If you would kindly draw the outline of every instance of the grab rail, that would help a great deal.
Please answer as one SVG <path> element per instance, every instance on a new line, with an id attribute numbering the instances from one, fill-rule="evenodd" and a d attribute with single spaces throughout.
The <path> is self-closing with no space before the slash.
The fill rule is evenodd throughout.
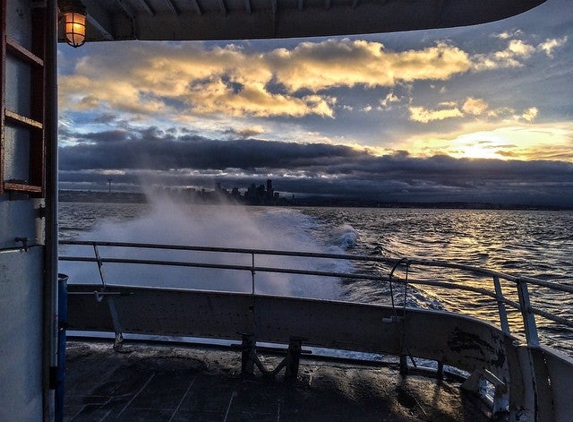
<path id="1" fill-rule="evenodd" d="M 530 302 L 528 285 L 541 287 L 565 293 L 573 293 L 573 286 L 533 278 L 510 275 L 497 271 L 464 264 L 442 261 L 433 261 L 421 259 L 402 259 L 373 256 L 288 251 L 244 248 L 228 248 L 121 242 L 109 242 L 68 240 L 59 242 L 60 245 L 91 246 L 94 250 L 94 257 L 82 256 L 73 256 L 61 254 L 60 261 L 97 263 L 103 285 L 105 286 L 102 269 L 103 263 L 120 264 L 172 266 L 246 271 L 252 273 L 252 294 L 255 294 L 255 274 L 261 272 L 316 276 L 357 280 L 374 280 L 388 282 L 406 283 L 410 285 L 422 285 L 473 292 L 491 298 L 497 302 L 499 322 L 504 333 L 511 334 L 506 308 L 508 306 L 519 311 L 523 321 L 523 329 L 529 346 L 538 346 L 539 342 L 535 315 L 539 316 L 551 321 L 573 328 L 572 320 L 532 306 Z M 353 273 L 259 266 L 255 264 L 257 256 L 274 256 L 311 258 L 369 262 L 394 266 L 407 265 L 410 269 L 414 266 L 456 269 L 476 275 L 491 277 L 494 285 L 493 291 L 486 288 L 473 286 L 454 281 L 444 281 L 410 278 L 403 280 L 395 276 L 366 273 Z M 179 261 L 101 257 L 97 247 L 151 249 L 205 252 L 224 254 L 241 254 L 250 256 L 251 265 L 220 264 L 205 262 Z M 500 280 L 507 280 L 515 285 L 518 301 L 511 300 L 504 296 Z"/>

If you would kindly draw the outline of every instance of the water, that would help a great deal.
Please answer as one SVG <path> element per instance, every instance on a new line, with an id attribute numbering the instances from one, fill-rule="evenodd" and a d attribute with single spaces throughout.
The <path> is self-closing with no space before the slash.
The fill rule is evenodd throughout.
<path id="1" fill-rule="evenodd" d="M 534 277 L 571 285 L 573 281 L 573 212 L 486 210 L 324 208 L 290 208 L 178 205 L 161 199 L 151 205 L 127 204 L 60 203 L 60 239 L 73 239 L 119 241 L 340 253 L 349 254 L 446 260 L 482 267 L 515 275 Z M 262 293 L 317 297 L 372 303 L 391 304 L 389 285 L 376 280 L 363 281 L 349 280 L 300 280 L 291 276 L 266 276 L 258 274 Z M 406 303 L 411 306 L 463 312 L 497 322 L 497 307 L 494 301 L 472 294 L 425 286 L 408 286 Z M 149 270 L 122 274 L 118 269 L 106 268 L 106 277 L 164 286 L 173 286 L 169 280 L 193 280 L 195 288 L 249 290 L 250 274 L 225 274 L 226 286 L 221 286 L 221 274 L 194 271 L 193 277 L 180 273 L 181 269 L 161 270 L 161 277 Z M 569 295 L 532 287 L 533 305 L 573 320 L 573 298 Z M 441 278 L 493 290 L 492 281 L 487 278 L 475 279 L 456 276 L 448 271 L 413 268 L 406 274 L 404 269 L 397 270 L 397 275 L 411 279 Z M 573 333 L 571 329 L 537 318 L 542 340 L 573 354 Z M 356 271 L 387 275 L 391 269 L 377 264 L 320 261 L 319 270 L 346 272 Z M 99 282 L 95 266 L 79 269 L 78 264 L 62 263 L 62 271 L 68 273 L 72 281 Z M 402 306 L 404 299 L 404 287 L 395 285 L 393 290 L 396 306 Z M 513 283 L 504 283 L 504 295 L 513 300 L 518 301 Z M 286 264 L 299 268 L 313 268 L 317 262 L 292 262 Z M 519 326 L 521 317 L 518 312 L 509 312 L 512 326 Z M 279 266 L 272 258 L 265 266 Z"/>

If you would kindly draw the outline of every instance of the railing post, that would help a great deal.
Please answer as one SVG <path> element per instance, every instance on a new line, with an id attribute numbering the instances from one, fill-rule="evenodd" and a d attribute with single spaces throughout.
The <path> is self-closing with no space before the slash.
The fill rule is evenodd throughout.
<path id="1" fill-rule="evenodd" d="M 111 296 L 106 298 L 107 301 L 114 328 L 115 334 L 114 347 L 113 345 L 114 350 L 119 350 L 122 348 L 124 339 L 118 313 L 115 304 L 114 300 Z M 96 258 L 101 281 L 103 286 L 103 290 L 107 289 L 103 270 L 103 265 L 96 242 L 94 242 L 93 245 L 94 251 Z"/>
<path id="2" fill-rule="evenodd" d="M 510 332 L 506 308 L 499 277 L 498 275 L 494 275 L 493 280 L 495 288 L 496 298 L 499 314 L 500 319 L 500 323 L 502 330 L 505 334 L 509 334 Z"/>
<path id="3" fill-rule="evenodd" d="M 251 280 L 252 284 L 251 289 L 251 303 L 250 307 L 252 322 L 252 333 L 255 344 L 256 344 L 257 326 L 256 304 L 255 303 L 256 299 L 255 294 L 255 254 L 253 251 L 251 254 Z"/>
<path id="4" fill-rule="evenodd" d="M 100 275 L 100 279 L 104 287 L 106 286 L 105 279 L 103 271 L 103 261 L 102 263 L 96 241 L 93 244 L 94 253 L 97 261 L 99 274 Z"/>
<path id="5" fill-rule="evenodd" d="M 252 295 L 255 295 L 255 254 L 253 253 L 251 253 L 252 262 L 251 263 L 251 272 L 252 290 Z"/>
<path id="6" fill-rule="evenodd" d="M 531 307 L 527 285 L 526 281 L 518 280 L 517 285 L 521 312 L 523 317 L 525 333 L 528 346 L 539 347 L 539 341 L 534 314 Z"/>

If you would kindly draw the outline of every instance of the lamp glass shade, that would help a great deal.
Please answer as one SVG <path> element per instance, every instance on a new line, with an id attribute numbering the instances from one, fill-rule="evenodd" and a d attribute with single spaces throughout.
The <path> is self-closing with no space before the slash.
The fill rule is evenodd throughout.
<path id="1" fill-rule="evenodd" d="M 66 42 L 70 45 L 74 47 L 78 47 L 84 44 L 85 40 L 86 32 L 86 16 L 84 13 L 72 12 L 66 12 L 64 15 L 64 27 Z"/>

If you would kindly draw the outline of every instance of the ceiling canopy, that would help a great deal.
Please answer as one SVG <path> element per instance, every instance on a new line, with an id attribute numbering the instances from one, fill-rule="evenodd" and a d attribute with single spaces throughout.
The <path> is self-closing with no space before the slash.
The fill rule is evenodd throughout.
<path id="1" fill-rule="evenodd" d="M 87 10 L 87 41 L 140 40 L 225 40 L 325 36 L 376 33 L 452 27 L 478 24 L 498 20 L 524 12 L 544 2 L 546 0 L 82 0 Z M 59 0 L 60 7 L 64 6 L 70 0 Z"/>

